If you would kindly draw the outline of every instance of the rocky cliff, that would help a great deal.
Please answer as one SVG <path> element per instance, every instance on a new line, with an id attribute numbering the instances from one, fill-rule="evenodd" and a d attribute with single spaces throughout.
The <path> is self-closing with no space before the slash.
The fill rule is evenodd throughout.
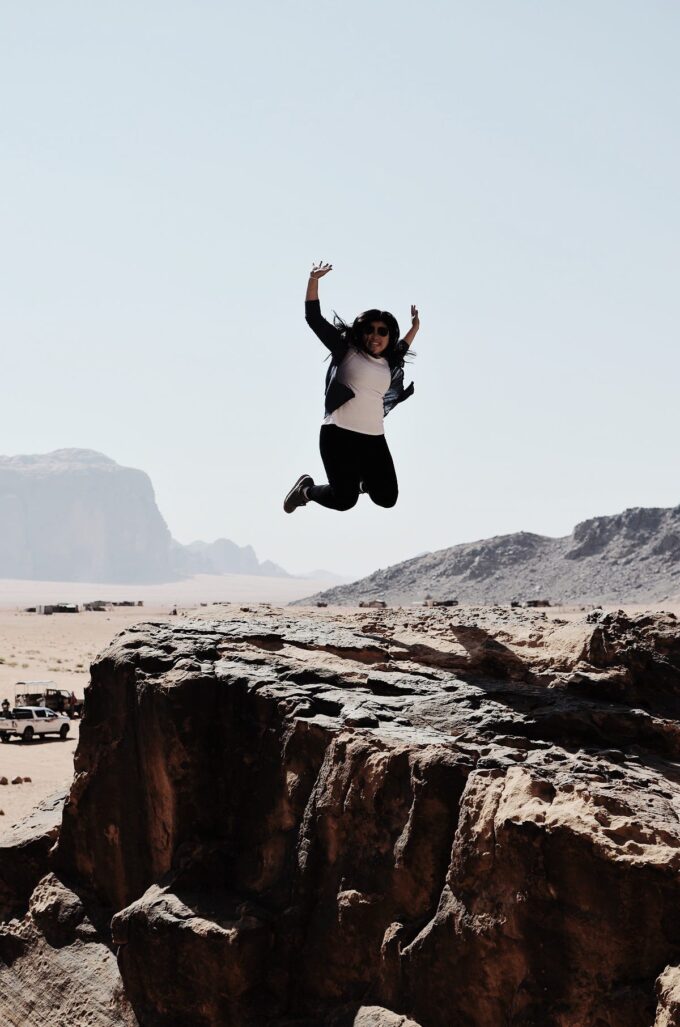
<path id="1" fill-rule="evenodd" d="M 426 554 L 376 572 L 352 584 L 338 586 L 298 602 L 301 606 L 318 599 L 334 604 L 351 604 L 373 597 L 392 603 L 411 603 L 429 597 L 436 599 L 456 598 L 465 603 L 505 603 L 542 597 L 557 603 L 582 602 L 594 603 L 633 602 L 643 603 L 680 595 L 680 506 L 672 508 L 634 508 L 614 516 L 598 517 L 579 523 L 568 537 L 552 538 L 524 532 L 469 543 Z"/>
<path id="2" fill-rule="evenodd" d="M 150 480 L 143 471 L 120 466 L 102 454 L 87 450 L 68 449 L 42 455 L 0 458 L 0 577 L 55 580 L 131 582 L 171 580 L 170 533 L 157 507 Z"/>
<path id="3" fill-rule="evenodd" d="M 251 546 L 241 547 L 226 539 L 184 546 L 174 541 L 157 506 L 151 481 L 145 471 L 121 466 L 101 453 L 80 449 L 65 449 L 42 455 L 0 457 L 0 578 L 64 581 L 140 583 L 171 581 L 186 575 L 235 573 L 285 575 L 285 571 L 268 561 L 260 564 Z"/>
<path id="4" fill-rule="evenodd" d="M 37 973 L 53 1003 L 33 1004 L 32 1026 L 134 1024 L 151 1027 L 418 1025 L 425 1027 L 668 1027 L 680 1024 L 680 730 L 680 631 L 673 615 L 592 614 L 575 624 L 528 611 L 441 611 L 296 614 L 272 609 L 246 614 L 235 608 L 225 620 L 139 626 L 118 637 L 94 665 L 72 784 L 57 843 L 31 896 L 34 879 L 5 873 L 4 904 L 20 917 L 0 930 L 0 1013 L 10 1025 L 22 1023 L 15 1010 L 28 1008 Z M 63 974 L 77 963 L 89 984 L 88 1003 L 54 1020 L 69 996 Z"/>

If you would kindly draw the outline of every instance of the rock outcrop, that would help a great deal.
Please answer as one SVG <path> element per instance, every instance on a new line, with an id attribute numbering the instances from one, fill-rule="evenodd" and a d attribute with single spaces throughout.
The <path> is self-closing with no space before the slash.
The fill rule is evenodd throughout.
<path id="1" fill-rule="evenodd" d="M 21 921 L 14 920 L 8 925 L 0 925 L 0 1011 L 3 1025 L 10 1027 L 53 1027 L 61 1024 L 76 1027 L 138 1027 L 138 1021 L 125 994 L 114 954 L 89 918 L 81 899 L 52 874 L 47 874 L 37 885 L 31 898 L 29 911 Z"/>
<path id="2" fill-rule="evenodd" d="M 47 871 L 49 853 L 58 836 L 66 792 L 57 792 L 39 803 L 34 812 L 17 824 L 11 826 L 0 833 L 0 921 L 5 921 L 22 914 L 26 910 L 30 896 L 38 882 Z"/>
<path id="3" fill-rule="evenodd" d="M 91 921 L 80 898 L 49 871 L 50 851 L 58 835 L 65 794 L 56 793 L 41 803 L 32 814 L 0 834 L 0 1024 L 15 1027 L 67 1024 L 71 1027 L 137 1027 L 137 1021 L 126 997 L 114 955 L 109 944 L 108 918 L 104 916 L 102 935 Z M 90 903 L 90 915 L 102 917 L 95 904 Z"/>
<path id="4" fill-rule="evenodd" d="M 378 571 L 352 584 L 343 584 L 297 602 L 301 606 L 317 601 L 353 605 L 375 596 L 391 603 L 409 603 L 431 597 L 435 599 L 457 598 L 463 603 L 503 603 L 546 597 L 557 603 L 583 602 L 590 603 L 645 603 L 680 595 L 680 506 L 672 508 L 635 508 L 614 516 L 596 518 L 582 522 L 566 538 L 551 538 L 525 532 L 502 536 L 428 553 Z"/>
<path id="5" fill-rule="evenodd" d="M 595 614 L 571 624 L 542 612 L 477 610 L 367 611 L 364 615 L 265 610 L 246 616 L 234 608 L 226 620 L 138 626 L 118 637 L 94 665 L 71 789 L 55 851 L 23 917 L 0 933 L 0 958 L 19 961 L 91 950 L 94 960 L 116 950 L 124 996 L 109 972 L 106 988 L 121 1023 L 137 1022 L 143 1027 L 266 1027 L 452 1027 L 591 1027 L 659 1027 L 678 1023 L 680 860 L 680 631 L 673 615 Z"/>

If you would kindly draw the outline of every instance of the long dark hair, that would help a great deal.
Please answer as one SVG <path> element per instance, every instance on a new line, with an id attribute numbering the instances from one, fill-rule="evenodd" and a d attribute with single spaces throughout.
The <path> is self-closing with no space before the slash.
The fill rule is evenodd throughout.
<path id="1" fill-rule="evenodd" d="M 346 341 L 360 351 L 368 353 L 365 342 L 365 326 L 375 322 L 382 322 L 387 326 L 389 335 L 388 345 L 381 355 L 387 359 L 390 364 L 397 362 L 403 363 L 407 349 L 402 352 L 399 345 L 400 339 L 400 332 L 397 320 L 390 312 L 373 308 L 363 312 L 349 325 L 334 311 L 334 325 L 344 337 Z"/>

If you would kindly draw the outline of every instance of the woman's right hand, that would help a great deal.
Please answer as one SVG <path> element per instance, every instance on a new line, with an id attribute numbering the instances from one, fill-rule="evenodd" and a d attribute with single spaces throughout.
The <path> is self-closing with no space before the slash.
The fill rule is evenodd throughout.
<path id="1" fill-rule="evenodd" d="M 328 263 L 324 263 L 320 261 L 316 264 L 313 264 L 310 273 L 310 278 L 317 281 L 332 270 L 333 268 L 332 264 Z"/>

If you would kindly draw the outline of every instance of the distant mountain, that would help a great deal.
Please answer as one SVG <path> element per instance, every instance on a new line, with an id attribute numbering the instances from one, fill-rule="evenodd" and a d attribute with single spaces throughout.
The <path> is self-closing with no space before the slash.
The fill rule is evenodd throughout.
<path id="1" fill-rule="evenodd" d="M 47 454 L 0 457 L 0 578 L 39 580 L 136 583 L 164 582 L 199 573 L 225 573 L 287 575 L 283 569 L 268 561 L 261 564 L 250 546 L 241 547 L 225 538 L 212 543 L 197 542 L 185 547 L 174 540 L 156 504 L 153 487 L 147 474 L 141 470 L 123 467 L 101 453 L 84 449 L 62 449 Z"/>
<path id="2" fill-rule="evenodd" d="M 356 604 L 360 599 L 380 598 L 392 604 L 406 604 L 430 597 L 436 599 L 458 598 L 461 602 L 487 604 L 542 598 L 557 602 L 646 602 L 680 594 L 680 506 L 670 508 L 634 508 L 617 515 L 598 517 L 579 523 L 568 537 L 554 538 L 523 532 L 456 546 L 420 556 L 376 572 L 359 581 L 329 589 L 298 602 L 303 604 L 318 600 L 336 604 Z"/>
<path id="3" fill-rule="evenodd" d="M 221 538 L 211 543 L 198 541 L 185 545 L 175 544 L 175 566 L 187 573 L 225 574 L 227 573 L 290 577 L 289 573 L 270 561 L 259 562 L 253 548 L 248 545 L 241 547 L 227 538 Z"/>

